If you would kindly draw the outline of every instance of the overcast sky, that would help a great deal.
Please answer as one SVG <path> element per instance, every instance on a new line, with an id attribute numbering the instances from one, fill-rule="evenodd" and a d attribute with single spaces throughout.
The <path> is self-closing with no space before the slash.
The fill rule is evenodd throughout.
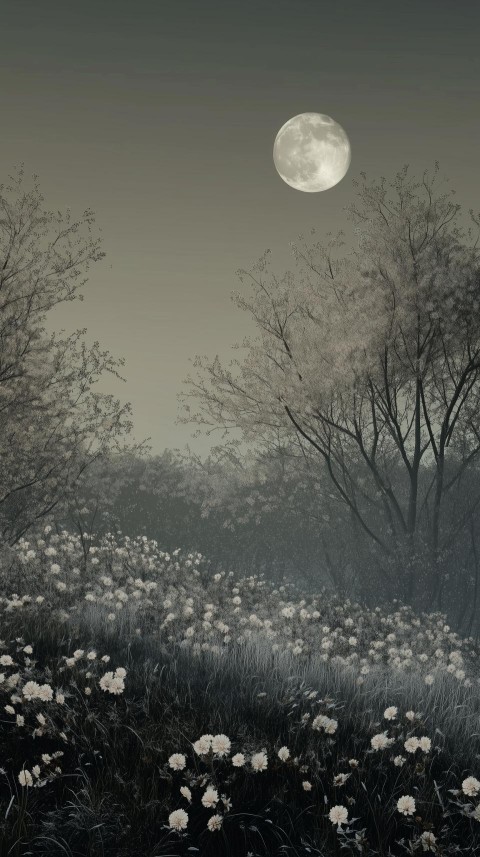
<path id="1" fill-rule="evenodd" d="M 129 0 L 82 0 L 81 4 L 55 0 L 13 0 L 2 4 L 0 67 L 0 183 L 23 160 L 27 174 L 37 173 L 48 205 L 54 209 L 70 206 L 76 214 L 92 206 L 102 229 L 107 260 L 93 267 L 83 303 L 68 303 L 55 314 L 54 325 L 71 330 L 82 326 L 115 355 L 126 357 L 126 384 L 108 382 L 107 388 L 133 403 L 136 438 L 150 437 L 155 452 L 190 442 L 196 449 L 207 449 L 204 441 L 189 441 L 192 429 L 175 425 L 178 394 L 195 353 L 229 357 L 229 346 L 252 331 L 247 319 L 230 301 L 230 292 L 238 286 L 235 270 L 253 264 L 266 248 L 282 258 L 290 241 L 312 226 L 325 232 L 345 225 L 344 207 L 354 198 L 353 180 L 363 170 L 372 176 L 391 175 L 408 162 L 415 173 L 431 167 L 437 158 L 464 208 L 479 210 L 480 70 L 480 4 L 475 0 L 363 0 Z M 352 164 L 343 182 L 323 193 L 301 193 L 280 180 L 272 162 L 272 147 L 277 131 L 289 117 L 308 111 L 329 114 L 345 128 L 352 146 Z"/>

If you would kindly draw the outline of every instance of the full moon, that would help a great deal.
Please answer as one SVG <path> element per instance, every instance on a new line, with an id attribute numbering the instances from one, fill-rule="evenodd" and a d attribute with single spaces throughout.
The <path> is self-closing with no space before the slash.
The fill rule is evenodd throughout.
<path id="1" fill-rule="evenodd" d="M 282 179 L 293 188 L 306 192 L 316 192 L 328 190 L 342 180 L 348 170 L 351 159 L 351 149 L 348 137 L 343 128 L 333 119 L 327 115 L 316 113 L 302 113 L 288 120 L 281 128 L 276 137 L 273 149 L 273 157 L 275 166 Z"/>

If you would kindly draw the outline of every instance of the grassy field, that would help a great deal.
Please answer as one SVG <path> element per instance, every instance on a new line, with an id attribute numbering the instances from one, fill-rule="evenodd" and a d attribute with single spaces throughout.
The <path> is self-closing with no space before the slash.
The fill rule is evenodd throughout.
<path id="1" fill-rule="evenodd" d="M 140 547 L 113 564 L 109 553 L 100 549 L 81 563 L 74 540 L 62 535 L 52 544 L 39 537 L 41 552 L 25 562 L 17 555 L 4 558 L 0 663 L 0 807 L 1 857 L 27 855 L 87 857 L 164 857 L 168 855 L 325 855 L 480 854 L 480 705 L 475 641 L 459 639 L 437 614 L 418 618 L 398 605 L 391 614 L 323 596 L 304 598 L 290 588 L 280 592 L 265 582 L 225 576 L 214 582 L 207 566 L 182 556 L 164 561 L 150 544 L 147 569 L 131 560 L 145 555 Z M 114 598 L 104 601 L 96 581 L 113 575 Z"/>

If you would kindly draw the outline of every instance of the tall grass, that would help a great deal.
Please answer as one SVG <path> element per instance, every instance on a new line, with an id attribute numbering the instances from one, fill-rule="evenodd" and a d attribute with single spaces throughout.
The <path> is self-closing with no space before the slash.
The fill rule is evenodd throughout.
<path id="1" fill-rule="evenodd" d="M 125 694 L 108 700 L 97 688 L 89 698 L 82 693 L 86 664 L 70 671 L 64 717 L 68 737 L 61 775 L 40 790 L 22 789 L 11 774 L 4 776 L 2 807 L 11 806 L 3 825 L 0 854 L 88 857 L 162 857 L 187 854 L 218 855 L 337 855 L 344 852 L 387 856 L 418 851 L 419 835 L 431 826 L 442 845 L 439 854 L 480 854 L 480 823 L 466 815 L 467 798 L 450 794 L 475 769 L 480 753 L 478 692 L 462 686 L 447 674 L 429 688 L 416 673 L 395 673 L 380 666 L 358 686 L 356 675 L 314 656 L 303 662 L 290 653 L 272 653 L 263 640 L 235 647 L 220 655 L 171 647 L 152 635 L 126 637 L 89 615 L 70 632 L 68 626 L 29 626 L 28 637 L 39 663 L 50 663 L 52 683 L 67 684 L 58 654 L 69 654 L 80 646 L 108 652 L 113 663 L 127 668 Z M 433 751 L 398 768 L 391 762 L 393 751 L 374 752 L 369 737 L 388 728 L 382 716 L 386 705 L 399 706 L 399 733 L 430 735 Z M 269 761 L 267 772 L 235 771 L 229 760 L 199 758 L 191 745 L 203 733 L 224 733 L 232 740 L 232 754 L 238 750 L 250 754 L 266 749 Z M 206 825 L 211 813 L 201 806 L 198 797 L 210 782 L 232 799 L 232 809 L 224 814 L 221 831 L 209 832 Z M 47 739 L 29 738 L 19 742 L 15 730 L 1 725 L 1 752 L 7 770 Z M 333 825 L 327 815 L 334 803 L 347 806 L 354 821 L 350 833 Z M 315 731 L 310 724 L 320 710 L 338 720 L 338 730 L 332 737 Z M 186 834 L 168 829 L 169 813 L 182 806 L 190 816 Z M 414 795 L 418 814 L 408 819 L 398 813 L 394 802 L 401 793 Z M 177 752 L 187 755 L 186 771 L 174 772 L 168 766 L 169 755 Z M 190 805 L 180 796 L 180 786 L 187 784 L 198 798 Z M 333 787 L 333 777 L 342 771 L 351 774 L 345 786 Z M 412 708 L 419 716 L 416 730 L 401 716 Z M 276 754 L 281 745 L 289 747 L 290 761 L 282 763 Z M 359 759 L 358 769 L 348 765 L 351 758 Z M 311 782 L 313 790 L 305 792 L 302 782 Z M 10 637 L 22 633 L 11 624 Z"/>
<path id="2" fill-rule="evenodd" d="M 385 857 L 431 852 L 444 856 L 480 854 L 480 748 L 479 652 L 472 639 L 461 640 L 439 613 L 418 615 L 396 603 L 388 613 L 320 593 L 306 596 L 296 586 L 212 571 L 200 554 L 163 553 L 154 541 L 109 535 L 86 552 L 75 536 L 48 528 L 3 556 L 0 614 L 0 857 L 31 855 L 81 857 L 162 857 L 198 854 L 213 857 L 358 854 Z M 209 734 L 229 745 L 224 756 L 214 750 Z"/>

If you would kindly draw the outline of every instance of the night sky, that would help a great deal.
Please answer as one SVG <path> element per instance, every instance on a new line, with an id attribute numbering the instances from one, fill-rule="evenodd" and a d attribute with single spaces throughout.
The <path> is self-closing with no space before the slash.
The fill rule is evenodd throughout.
<path id="1" fill-rule="evenodd" d="M 232 304 L 229 293 L 238 286 L 235 269 L 252 265 L 267 247 L 277 259 L 285 259 L 289 242 L 313 226 L 324 233 L 345 226 L 343 207 L 355 197 L 352 182 L 362 170 L 370 177 L 391 176 L 407 162 L 417 174 L 438 160 L 464 209 L 479 209 L 480 76 L 480 4 L 475 0 L 354 0 L 330 2 L 323 0 L 130 0 L 84 0 L 77 4 L 56 0 L 7 0 L 1 6 L 0 95 L 0 183 L 23 161 L 27 175 L 37 174 L 49 208 L 71 207 L 74 214 L 92 206 L 103 234 L 107 259 L 93 267 L 83 303 L 64 304 L 49 321 L 56 328 L 88 327 L 88 337 L 125 359 L 126 385 L 107 379 L 102 387 L 133 403 L 136 438 L 150 437 L 155 452 L 189 443 L 202 451 L 206 442 L 189 440 L 193 428 L 175 425 L 178 391 L 196 353 L 228 357 L 231 344 L 253 332 L 247 317 Z M 346 178 L 323 193 L 300 193 L 283 182 L 275 171 L 271 152 L 277 131 L 291 116 L 309 111 L 328 114 L 341 124 L 350 138 L 353 159 Z"/>

